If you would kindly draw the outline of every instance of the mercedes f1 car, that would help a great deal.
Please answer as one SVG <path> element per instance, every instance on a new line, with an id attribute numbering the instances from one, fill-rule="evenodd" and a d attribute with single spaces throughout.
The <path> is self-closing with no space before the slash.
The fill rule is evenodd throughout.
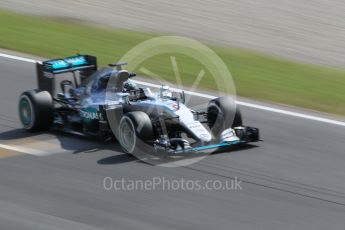
<path id="1" fill-rule="evenodd" d="M 229 97 L 223 97 L 212 99 L 203 111 L 194 111 L 186 106 L 184 92 L 172 92 L 168 86 L 163 86 L 156 92 L 146 87 L 138 87 L 132 79 L 135 74 L 121 68 L 126 63 L 115 63 L 105 68 L 97 69 L 97 62 L 96 57 L 88 55 L 78 55 L 61 59 L 48 60 L 36 64 L 38 85 L 37 89 L 26 91 L 22 93 L 19 99 L 19 117 L 24 128 L 29 131 L 46 130 L 51 128 L 74 134 L 93 136 L 106 140 L 115 137 L 125 152 L 133 154 L 135 151 L 142 150 L 144 145 L 149 148 L 151 152 L 163 152 L 169 154 L 182 154 L 220 148 L 238 144 L 259 141 L 259 132 L 257 128 L 243 126 L 241 114 L 233 99 Z"/>

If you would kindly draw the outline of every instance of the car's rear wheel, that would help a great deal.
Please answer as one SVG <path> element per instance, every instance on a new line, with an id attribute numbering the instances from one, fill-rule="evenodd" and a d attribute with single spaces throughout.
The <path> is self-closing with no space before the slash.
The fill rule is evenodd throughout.
<path id="1" fill-rule="evenodd" d="M 134 112 L 129 112 L 123 115 L 122 119 L 120 121 L 119 128 L 119 132 L 118 136 L 119 142 L 124 151 L 131 154 L 137 149 L 144 149 L 147 141 L 153 139 L 153 129 L 151 121 L 146 113 L 139 111 Z"/>
<path id="2" fill-rule="evenodd" d="M 49 92 L 45 91 L 35 90 L 30 90 L 22 93 L 19 99 L 19 117 L 22 124 L 25 129 L 31 131 L 37 131 L 49 129 L 53 119 L 53 101 L 51 96 Z"/>

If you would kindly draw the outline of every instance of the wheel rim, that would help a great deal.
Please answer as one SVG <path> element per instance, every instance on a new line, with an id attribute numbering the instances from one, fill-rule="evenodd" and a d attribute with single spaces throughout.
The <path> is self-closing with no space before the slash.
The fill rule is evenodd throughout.
<path id="1" fill-rule="evenodd" d="M 20 117 L 22 124 L 26 127 L 30 126 L 32 122 L 32 109 L 30 104 L 27 98 L 22 98 L 20 101 L 20 109 L 19 107 L 20 113 Z"/>
<path id="2" fill-rule="evenodd" d="M 134 149 L 136 140 L 136 136 L 132 126 L 130 124 L 128 120 L 126 119 L 121 122 L 121 123 L 119 131 L 120 143 L 126 152 L 132 153 Z"/>

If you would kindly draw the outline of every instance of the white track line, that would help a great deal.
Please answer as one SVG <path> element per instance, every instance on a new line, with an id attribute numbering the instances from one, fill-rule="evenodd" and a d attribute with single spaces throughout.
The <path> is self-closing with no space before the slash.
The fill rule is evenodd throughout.
<path id="1" fill-rule="evenodd" d="M 257 109 L 272 112 L 286 115 L 296 117 L 302 118 L 315 121 L 331 124 L 345 127 L 345 122 L 340 121 L 311 115 L 279 109 L 271 107 L 250 103 L 240 101 L 236 101 L 236 103 L 243 106 Z M 39 62 L 41 61 L 22 57 L 0 53 L 0 57 L 4 57 L 7 58 L 26 62 L 35 63 Z M 188 91 L 185 91 L 187 94 L 200 97 L 211 99 L 215 98 L 215 96 L 210 95 L 206 94 Z M 135 80 L 139 84 L 140 84 L 152 87 L 158 88 L 161 86 L 156 84 Z M 170 88 L 174 91 L 181 91 L 180 89 L 174 88 Z"/>
<path id="2" fill-rule="evenodd" d="M 18 60 L 26 62 L 34 63 L 41 62 L 39 61 L 27 58 L 21 57 L 16 56 L 2 53 L 0 53 L 0 57 L 4 57 L 6 58 Z"/>

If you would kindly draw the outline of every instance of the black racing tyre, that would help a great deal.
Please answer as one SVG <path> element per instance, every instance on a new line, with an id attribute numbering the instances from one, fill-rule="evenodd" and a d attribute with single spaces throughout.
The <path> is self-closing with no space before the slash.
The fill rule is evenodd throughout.
<path id="1" fill-rule="evenodd" d="M 242 126 L 242 118 L 241 113 L 239 108 L 231 97 L 220 97 L 210 101 L 207 107 L 207 119 L 208 125 L 212 131 L 217 138 L 224 129 L 235 127 Z"/>
<path id="2" fill-rule="evenodd" d="M 31 91 L 26 91 L 22 93 L 19 99 L 19 103 L 18 107 L 19 113 L 19 117 L 24 129 L 31 131 L 40 131 L 49 129 L 50 125 L 52 124 L 53 118 L 53 101 L 52 97 L 49 92 L 45 91 L 37 90 L 29 90 Z"/>
<path id="3" fill-rule="evenodd" d="M 118 140 L 121 146 L 125 152 L 129 153 L 133 153 L 137 149 L 143 149 L 146 141 L 153 139 L 153 128 L 152 123 L 149 117 L 146 113 L 139 111 L 129 112 L 124 114 L 120 121 L 119 128 Z"/>

